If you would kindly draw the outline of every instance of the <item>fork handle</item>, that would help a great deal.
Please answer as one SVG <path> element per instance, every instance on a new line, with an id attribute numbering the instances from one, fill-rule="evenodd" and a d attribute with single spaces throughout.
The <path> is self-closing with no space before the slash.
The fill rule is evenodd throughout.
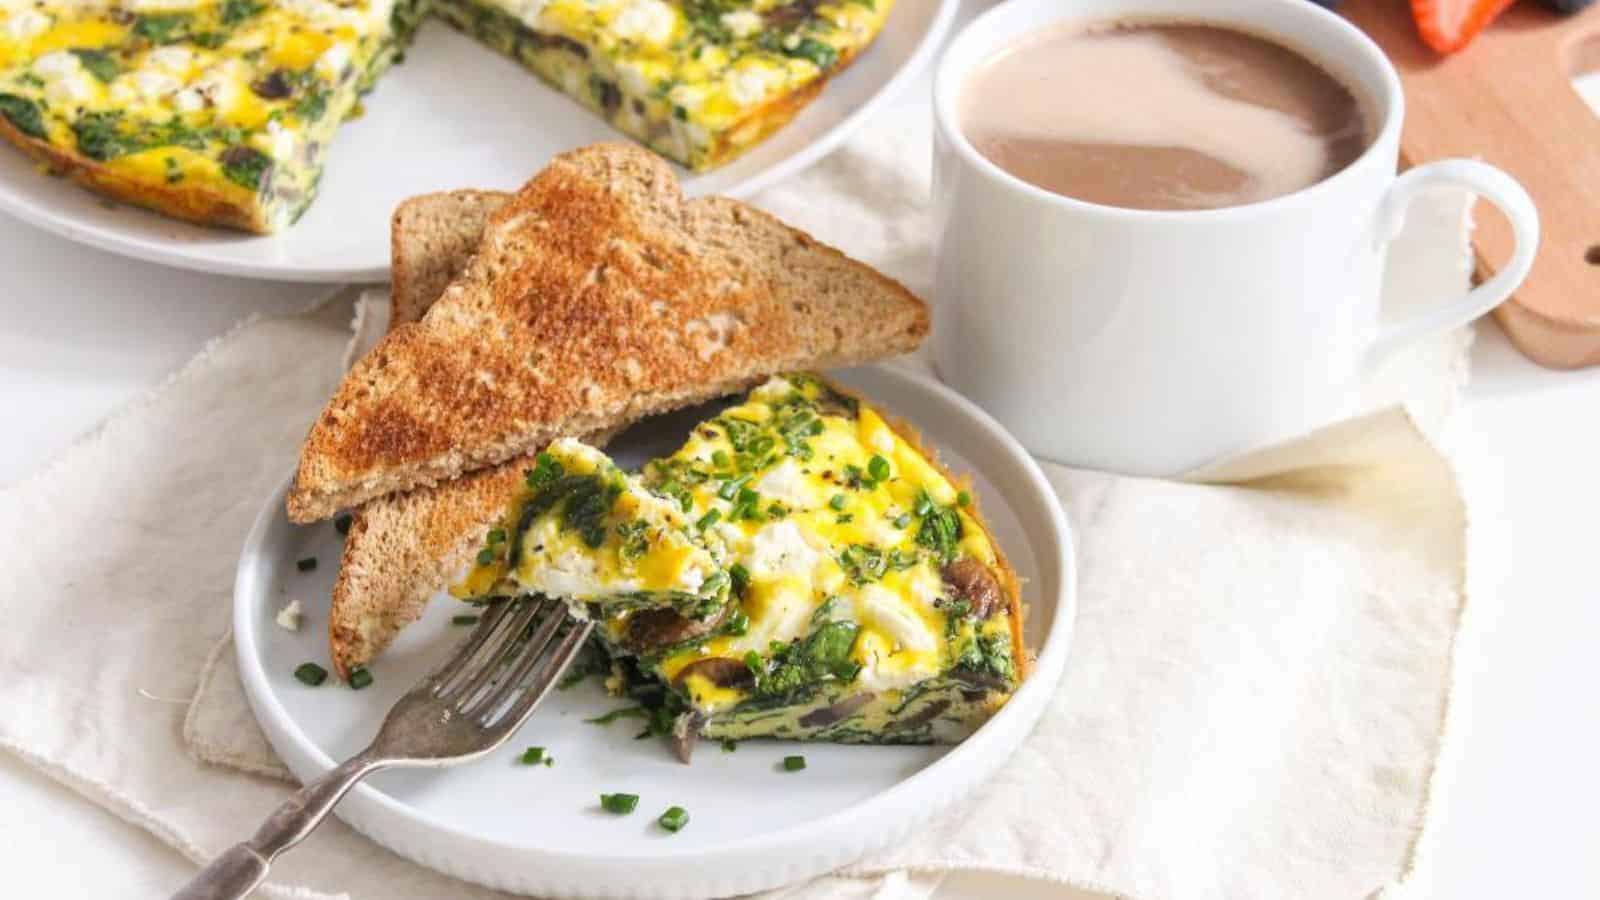
<path id="1" fill-rule="evenodd" d="M 172 900 L 241 900 L 265 879 L 271 861 L 279 854 L 297 844 L 311 833 L 356 782 L 384 765 L 365 752 L 336 767 L 291 795 L 262 825 L 251 839 L 234 846 L 215 858 L 186 885 L 173 895 Z"/>

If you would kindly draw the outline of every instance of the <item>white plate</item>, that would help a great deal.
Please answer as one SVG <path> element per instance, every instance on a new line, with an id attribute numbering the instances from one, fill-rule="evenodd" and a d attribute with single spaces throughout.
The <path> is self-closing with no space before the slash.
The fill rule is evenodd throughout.
<path id="1" fill-rule="evenodd" d="M 63 179 L 42 177 L 33 162 L 7 147 L 0 154 L 0 209 L 71 239 L 148 261 L 216 273 L 294 281 L 384 281 L 389 272 L 389 216 L 399 200 L 421 193 L 467 187 L 512 189 L 522 184 L 554 154 L 597 141 L 626 138 L 512 62 L 437 20 L 425 21 L 404 63 L 389 71 L 364 101 L 366 114 L 342 127 L 331 149 L 319 196 L 298 223 L 278 235 L 262 237 L 189 225 L 138 208 L 114 205 Z M 959 0 L 898 0 L 880 37 L 787 126 L 739 160 L 700 176 L 680 170 L 687 193 L 745 197 L 808 165 L 835 148 L 925 66 L 951 22 Z"/>
<path id="2" fill-rule="evenodd" d="M 956 747 L 869 747 L 763 741 L 742 743 L 732 754 L 703 741 L 691 766 L 679 764 L 660 740 L 632 740 L 638 724 L 626 720 L 603 727 L 582 721 L 626 702 L 606 697 L 594 681 L 550 696 L 513 740 L 483 761 L 450 769 L 382 772 L 357 787 L 336 810 L 347 823 L 400 854 L 449 874 L 505 890 L 550 897 L 700 897 L 757 891 L 821 874 L 899 839 L 992 774 L 1030 732 L 1057 686 L 1066 661 L 1075 608 L 1075 569 L 1068 523 L 1045 477 L 1018 444 L 978 408 L 930 379 L 885 367 L 839 372 L 839 379 L 920 428 L 955 472 L 971 472 L 988 519 L 1025 584 L 1028 644 L 1037 651 L 1037 667 L 1002 712 Z M 465 632 L 448 621 L 461 605 L 439 598 L 373 667 L 375 683 L 359 692 L 331 682 L 311 689 L 292 678 L 294 667 L 308 660 L 326 664 L 327 599 L 339 554 L 339 538 L 331 523 L 299 528 L 286 522 L 282 489 L 269 499 L 244 547 L 235 590 L 235 633 L 241 677 L 257 718 L 284 763 L 303 781 L 319 775 L 366 745 L 392 702 L 439 661 Z M 610 447 L 625 465 L 673 448 L 695 419 L 668 417 L 639 426 Z M 600 792 L 640 794 L 639 809 L 622 819 L 597 808 Z M 296 634 L 273 623 L 277 608 L 295 597 L 307 608 L 307 624 Z M 671 805 L 685 806 L 692 820 L 682 832 L 667 835 L 653 821 Z M 516 757 L 529 745 L 544 745 L 557 761 L 552 769 L 521 766 Z M 779 770 L 781 758 L 803 752 L 809 768 L 795 774 Z M 311 555 L 323 563 L 310 574 L 297 571 L 295 561 Z"/>

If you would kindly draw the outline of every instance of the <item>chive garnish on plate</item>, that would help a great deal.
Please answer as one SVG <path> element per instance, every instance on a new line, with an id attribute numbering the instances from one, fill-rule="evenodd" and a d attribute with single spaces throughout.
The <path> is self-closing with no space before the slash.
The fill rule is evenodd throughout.
<path id="1" fill-rule="evenodd" d="M 358 667 L 350 672 L 349 681 L 348 681 L 350 688 L 357 690 L 365 688 L 371 685 L 373 681 L 373 675 L 364 667 Z"/>
<path id="2" fill-rule="evenodd" d="M 296 564 L 297 569 L 301 572 L 307 572 L 315 570 L 318 564 L 317 558 L 313 556 L 299 559 Z"/>
<path id="3" fill-rule="evenodd" d="M 674 806 L 667 809 L 657 820 L 659 825 L 668 832 L 676 832 L 682 829 L 689 821 L 689 816 L 685 809 L 678 806 Z"/>
<path id="4" fill-rule="evenodd" d="M 600 794 L 600 805 L 605 811 L 619 815 L 630 814 L 636 807 L 640 797 L 635 794 L 620 793 Z"/>
<path id="5" fill-rule="evenodd" d="M 520 763 L 527 765 L 543 765 L 547 767 L 553 766 L 554 762 L 553 757 L 548 755 L 543 747 L 528 747 L 520 757 Z"/>
<path id="6" fill-rule="evenodd" d="M 480 618 L 478 614 L 457 614 L 452 616 L 451 623 L 458 626 L 464 626 L 476 624 Z"/>
<path id="7" fill-rule="evenodd" d="M 307 662 L 298 666 L 294 671 L 294 677 L 301 682 L 309 686 L 319 686 L 327 679 L 328 671 L 314 662 Z"/>
<path id="8" fill-rule="evenodd" d="M 649 713 L 643 706 L 632 706 L 615 709 L 596 717 L 583 720 L 587 724 L 607 725 L 618 719 L 625 718 L 647 718 Z"/>

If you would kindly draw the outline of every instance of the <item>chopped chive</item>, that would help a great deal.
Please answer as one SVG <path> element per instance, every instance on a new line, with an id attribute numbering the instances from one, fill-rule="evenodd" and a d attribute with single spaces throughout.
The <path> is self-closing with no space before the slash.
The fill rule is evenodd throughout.
<path id="1" fill-rule="evenodd" d="M 473 614 L 457 614 L 452 617 L 451 621 L 452 625 L 463 626 L 476 624 L 480 619 L 479 615 Z"/>
<path id="2" fill-rule="evenodd" d="M 372 684 L 374 678 L 369 671 L 364 667 L 358 667 L 350 672 L 348 683 L 351 688 L 357 690 L 365 688 Z"/>
<path id="3" fill-rule="evenodd" d="M 742 595 L 748 587 L 750 579 L 750 574 L 747 568 L 740 563 L 736 562 L 729 567 L 728 572 L 731 578 L 733 591 L 737 594 Z"/>
<path id="4" fill-rule="evenodd" d="M 903 529 L 907 528 L 912 523 L 912 516 L 908 513 L 903 513 L 895 519 L 893 523 L 896 528 Z"/>
<path id="5" fill-rule="evenodd" d="M 347 535 L 353 522 L 353 516 L 349 514 L 341 514 L 336 518 L 334 523 L 336 530 L 340 535 Z"/>
<path id="6" fill-rule="evenodd" d="M 724 500 L 733 501 L 738 494 L 740 488 L 743 483 L 741 479 L 731 479 L 723 482 L 718 491 L 718 497 Z"/>
<path id="7" fill-rule="evenodd" d="M 526 749 L 519 759 L 522 764 L 529 765 L 549 764 L 549 759 L 546 755 L 545 748 L 534 746 Z"/>
<path id="8" fill-rule="evenodd" d="M 698 520 L 696 524 L 698 529 L 703 531 L 710 528 L 720 520 L 721 516 L 720 510 L 713 508 Z"/>
<path id="9" fill-rule="evenodd" d="M 926 517 L 933 509 L 933 504 L 931 498 L 924 492 L 918 495 L 914 509 L 915 514 L 922 517 Z"/>
<path id="10" fill-rule="evenodd" d="M 492 549 L 486 547 L 480 550 L 476 557 L 478 565 L 485 566 L 492 564 L 497 556 Z"/>
<path id="11" fill-rule="evenodd" d="M 836 524 L 847 524 L 853 521 L 853 514 L 846 513 L 836 516 Z"/>
<path id="12" fill-rule="evenodd" d="M 868 466 L 868 473 L 874 481 L 882 482 L 889 479 L 891 472 L 889 463 L 885 458 L 880 455 L 874 455 L 870 460 Z"/>
<path id="13" fill-rule="evenodd" d="M 328 671 L 314 662 L 308 662 L 300 665 L 294 670 L 294 677 L 301 682 L 309 686 L 319 686 L 327 679 Z"/>
<path id="14" fill-rule="evenodd" d="M 840 493 L 834 495 L 829 502 L 830 507 L 836 511 L 841 510 L 845 507 L 847 500 L 844 494 Z"/>
<path id="15" fill-rule="evenodd" d="M 962 490 L 958 493 L 957 500 L 957 505 L 963 507 L 969 506 L 972 500 L 971 495 L 967 490 Z"/>
<path id="16" fill-rule="evenodd" d="M 318 563 L 317 557 L 306 557 L 297 561 L 296 565 L 298 570 L 302 572 L 314 571 L 317 567 Z"/>
<path id="17" fill-rule="evenodd" d="M 723 739 L 721 742 L 721 751 L 730 753 L 735 751 L 737 747 L 737 741 L 730 739 Z"/>
<path id="18" fill-rule="evenodd" d="M 747 633 L 749 625 L 749 619 L 747 614 L 742 610 L 738 610 L 731 615 L 724 629 L 728 635 L 741 636 Z"/>
<path id="19" fill-rule="evenodd" d="M 487 536 L 487 541 L 490 546 L 496 545 L 505 541 L 507 536 L 506 531 L 502 528 L 495 528 L 490 531 Z"/>
<path id="20" fill-rule="evenodd" d="M 648 711 L 642 706 L 621 707 L 596 717 L 584 720 L 588 724 L 607 725 L 620 718 L 648 718 Z"/>
<path id="21" fill-rule="evenodd" d="M 744 661 L 746 665 L 752 673 L 759 677 L 765 673 L 765 667 L 761 657 L 757 651 L 753 650 L 748 650 L 744 657 Z"/>
<path id="22" fill-rule="evenodd" d="M 731 462 L 729 456 L 722 448 L 714 451 L 712 458 L 713 464 L 720 468 L 727 468 Z"/>
<path id="23" fill-rule="evenodd" d="M 659 825 L 667 831 L 675 833 L 683 828 L 689 822 L 689 816 L 686 810 L 681 807 L 674 806 L 667 809 L 657 820 Z"/>
<path id="24" fill-rule="evenodd" d="M 635 794 L 620 793 L 600 794 L 600 806 L 606 811 L 614 814 L 623 815 L 631 813 L 636 807 L 640 797 Z"/>
<path id="25" fill-rule="evenodd" d="M 799 771 L 806 768 L 806 761 L 804 755 L 790 755 L 783 758 L 782 765 L 783 769 L 790 772 Z"/>

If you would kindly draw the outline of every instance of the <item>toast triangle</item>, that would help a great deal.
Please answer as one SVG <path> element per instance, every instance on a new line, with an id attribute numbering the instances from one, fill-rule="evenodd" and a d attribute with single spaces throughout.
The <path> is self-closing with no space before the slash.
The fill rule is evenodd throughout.
<path id="1" fill-rule="evenodd" d="M 472 260 L 419 321 L 401 324 L 354 366 L 308 434 L 287 506 L 291 520 L 309 522 L 389 493 L 433 485 L 535 451 L 559 435 L 590 433 L 744 388 L 766 374 L 791 369 L 843 366 L 912 350 L 928 332 L 928 308 L 903 286 L 759 210 L 726 198 L 685 199 L 668 164 L 632 145 L 600 144 L 562 155 L 487 217 L 482 239 Z"/>

